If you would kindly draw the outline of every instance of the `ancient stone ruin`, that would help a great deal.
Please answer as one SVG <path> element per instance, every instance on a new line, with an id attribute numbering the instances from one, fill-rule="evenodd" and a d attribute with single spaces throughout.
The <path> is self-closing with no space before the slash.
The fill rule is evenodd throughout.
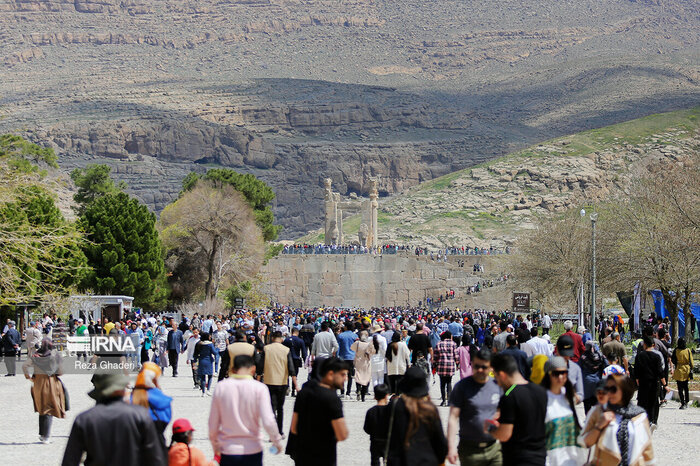
<path id="1" fill-rule="evenodd" d="M 324 182 L 325 193 L 324 197 L 325 205 L 325 245 L 341 245 L 346 243 L 343 231 L 343 214 L 361 214 L 361 222 L 358 233 L 358 242 L 360 246 L 371 248 L 377 247 L 378 230 L 377 223 L 378 201 L 378 179 L 369 179 L 369 199 L 351 199 L 347 201 L 341 200 L 340 194 L 332 191 L 332 181 L 329 177 Z"/>

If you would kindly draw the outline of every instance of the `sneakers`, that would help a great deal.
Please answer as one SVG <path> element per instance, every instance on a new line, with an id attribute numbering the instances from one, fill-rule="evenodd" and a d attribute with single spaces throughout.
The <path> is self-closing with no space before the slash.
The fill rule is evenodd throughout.
<path id="1" fill-rule="evenodd" d="M 205 397 L 205 395 L 206 397 L 205 392 L 201 392 L 201 397 Z"/>
<path id="2" fill-rule="evenodd" d="M 360 394 L 356 394 L 356 401 L 360 401 L 361 400 L 361 396 Z"/>
<path id="3" fill-rule="evenodd" d="M 209 390 L 206 391 L 206 396 L 210 396 L 211 398 L 212 394 L 210 390 Z"/>
<path id="4" fill-rule="evenodd" d="M 657 428 L 657 424 L 653 423 L 651 423 L 650 428 L 651 433 L 653 434 Z"/>
<path id="5" fill-rule="evenodd" d="M 687 404 L 680 404 L 682 405 L 678 408 L 681 410 L 687 409 L 688 405 L 687 407 Z"/>
<path id="6" fill-rule="evenodd" d="M 45 444 L 51 444 L 53 443 L 51 439 L 49 437 L 45 437 L 41 436 L 39 438 L 40 443 Z"/>

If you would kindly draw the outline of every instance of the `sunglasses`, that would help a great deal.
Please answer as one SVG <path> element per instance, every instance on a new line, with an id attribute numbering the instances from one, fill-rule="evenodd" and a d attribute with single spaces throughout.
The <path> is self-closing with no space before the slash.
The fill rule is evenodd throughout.
<path id="1" fill-rule="evenodd" d="M 485 370 L 489 369 L 490 366 L 486 365 L 474 364 L 473 367 L 474 369 L 479 370 Z"/>
<path id="2" fill-rule="evenodd" d="M 604 389 L 607 392 L 611 394 L 613 394 L 617 393 L 618 389 L 619 388 L 615 385 L 611 385 L 609 386 L 605 386 Z"/>
<path id="3" fill-rule="evenodd" d="M 560 377 L 564 375 L 568 375 L 568 370 L 563 370 L 565 371 L 551 371 L 551 373 L 550 374 L 555 377 Z"/>

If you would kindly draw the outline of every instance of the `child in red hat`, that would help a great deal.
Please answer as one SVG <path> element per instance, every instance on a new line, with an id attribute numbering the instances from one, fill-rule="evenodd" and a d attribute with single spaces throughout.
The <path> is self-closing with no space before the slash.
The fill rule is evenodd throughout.
<path id="1" fill-rule="evenodd" d="M 194 429 L 188 419 L 181 418 L 176 420 L 172 426 L 172 440 L 168 454 L 168 466 L 216 466 L 216 462 L 206 460 L 204 453 L 196 447 L 190 447 L 192 440 Z"/>

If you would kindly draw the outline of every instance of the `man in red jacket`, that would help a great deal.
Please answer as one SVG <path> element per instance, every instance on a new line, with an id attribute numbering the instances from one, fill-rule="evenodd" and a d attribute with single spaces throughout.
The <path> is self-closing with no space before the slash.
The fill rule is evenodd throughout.
<path id="1" fill-rule="evenodd" d="M 580 357 L 585 350 L 581 335 L 577 333 L 572 331 L 573 323 L 570 319 L 564 322 L 564 327 L 566 331 L 562 336 L 566 335 L 570 337 L 573 341 L 573 347 L 574 353 L 572 357 L 571 356 L 571 361 L 578 363 Z"/>

